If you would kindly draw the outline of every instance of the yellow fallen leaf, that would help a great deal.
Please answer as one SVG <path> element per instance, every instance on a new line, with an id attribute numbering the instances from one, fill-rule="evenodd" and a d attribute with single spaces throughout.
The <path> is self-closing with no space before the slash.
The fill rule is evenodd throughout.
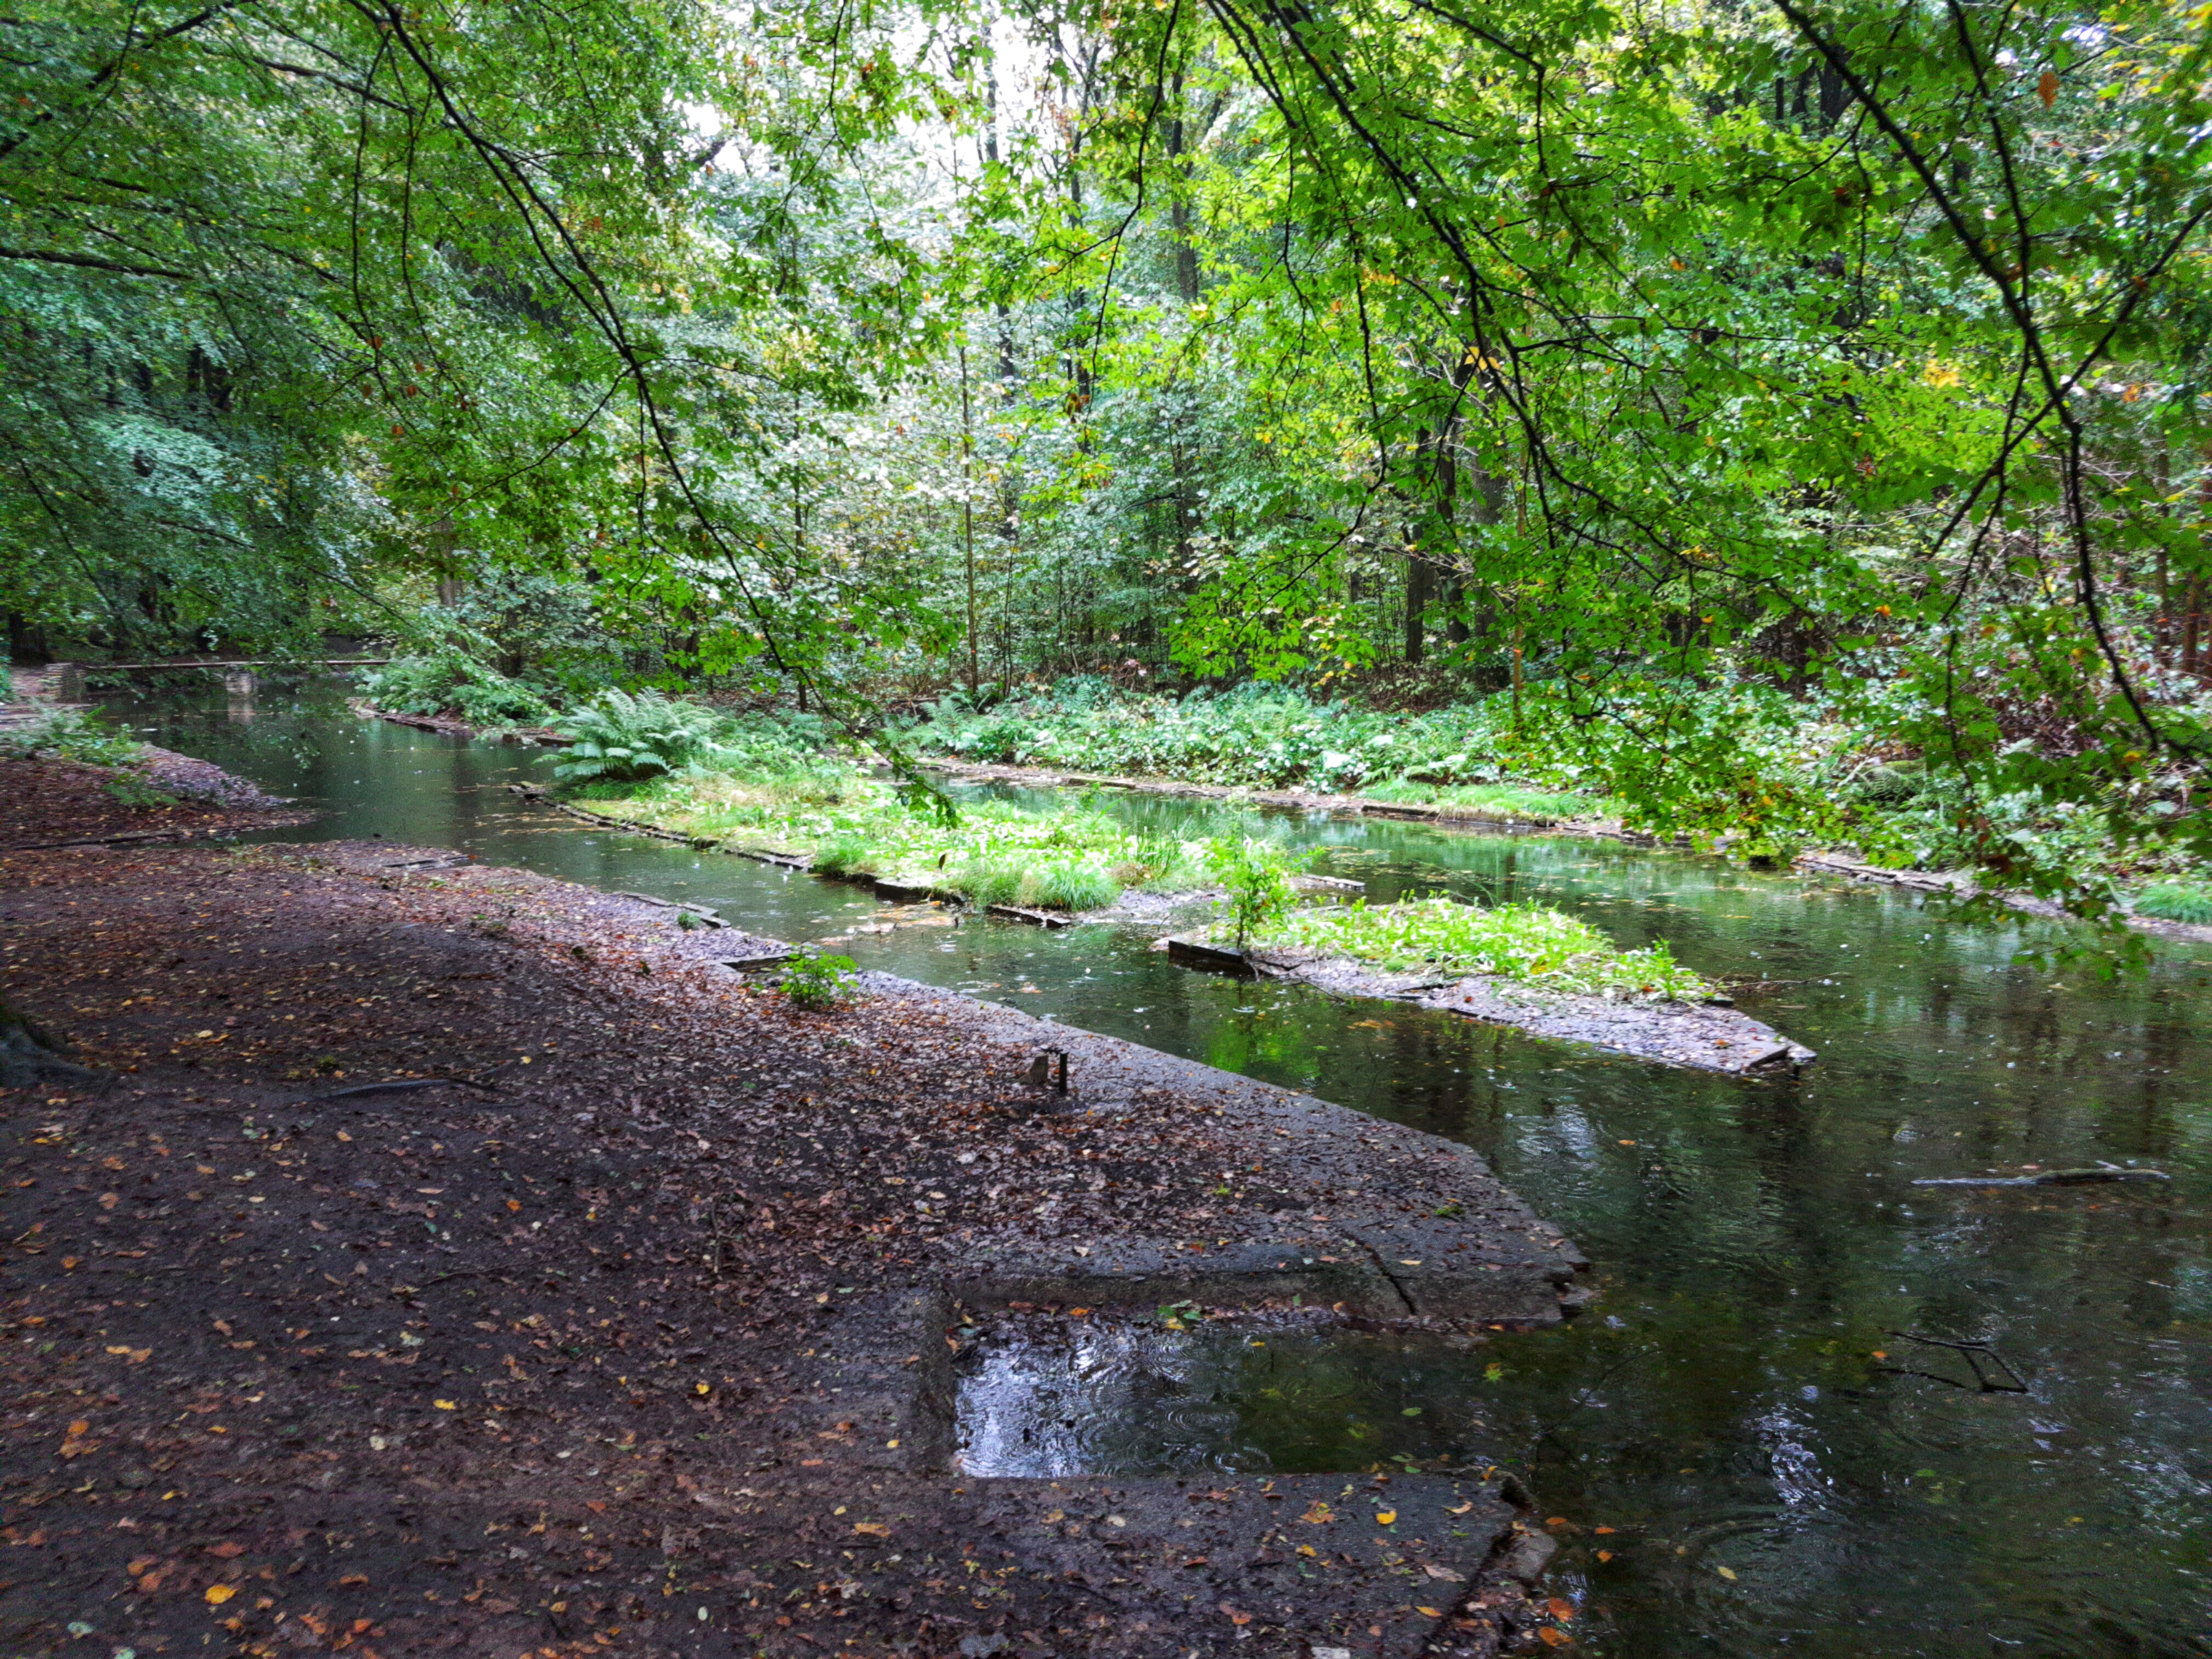
<path id="1" fill-rule="evenodd" d="M 886 1539 L 890 1536 L 890 1529 L 887 1524 L 882 1523 L 856 1522 L 853 1529 L 855 1534 Z"/>
<path id="2" fill-rule="evenodd" d="M 1596 1552 L 1596 1559 L 1601 1562 L 1606 1562 L 1613 1559 L 1613 1552 L 1601 1549 Z"/>
<path id="3" fill-rule="evenodd" d="M 1417 1606 L 1416 1611 L 1425 1616 L 1433 1619 L 1440 1619 L 1443 1615 L 1441 1610 L 1433 1607 L 1424 1606 Z"/>
<path id="4" fill-rule="evenodd" d="M 205 1599 L 210 1605 L 221 1605 L 233 1597 L 236 1593 L 235 1586 L 219 1583 L 210 1586 L 205 1592 Z"/>
<path id="5" fill-rule="evenodd" d="M 1716 1569 L 1721 1577 L 1729 1581 L 1733 1582 L 1736 1581 L 1738 1575 L 1732 1570 L 1725 1566 L 1720 1566 Z"/>
<path id="6" fill-rule="evenodd" d="M 434 1400 L 434 1406 L 438 1409 L 449 1411 L 456 1409 L 456 1402 L 447 1400 Z"/>
<path id="7" fill-rule="evenodd" d="M 1377 1524 L 1387 1526 L 1394 1523 L 1396 1518 L 1396 1512 L 1393 1510 L 1376 1511 L 1375 1517 Z"/>

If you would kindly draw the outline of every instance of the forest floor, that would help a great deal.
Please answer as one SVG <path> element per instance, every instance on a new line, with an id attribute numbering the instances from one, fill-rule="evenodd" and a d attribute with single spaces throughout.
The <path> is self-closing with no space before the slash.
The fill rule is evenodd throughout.
<path id="1" fill-rule="evenodd" d="M 1424 1474 L 1024 1480 L 960 1474 L 953 1404 L 962 1355 L 994 1317 L 1108 1317 L 1184 1297 L 1218 1309 L 1330 1304 L 1346 1319 L 1472 1332 L 1559 1318 L 1579 1257 L 1462 1147 L 1266 1085 L 881 977 L 847 1007 L 810 1012 L 721 965 L 772 943 L 676 925 L 669 910 L 421 848 L 338 842 L 309 847 L 75 846 L 0 853 L 0 994 L 64 1042 L 75 1064 L 0 1094 L 6 1239 L 0 1294 L 0 1638 L 7 1651 L 277 1652 L 742 1655 L 1483 1654 L 1567 1634 L 1526 1592 L 1553 1545 L 1510 1477 Z M 36 787 L 46 823 L 107 823 L 95 778 L 4 763 L 0 799 Z M 1030 1083 L 1030 1058 L 1048 1042 L 1074 1056 L 1072 1096 Z"/>

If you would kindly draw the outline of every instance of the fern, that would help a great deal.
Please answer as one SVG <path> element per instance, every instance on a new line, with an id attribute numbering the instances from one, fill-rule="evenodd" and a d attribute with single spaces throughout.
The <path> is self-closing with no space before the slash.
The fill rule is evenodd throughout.
<path id="1" fill-rule="evenodd" d="M 589 705 L 562 717 L 555 726 L 574 740 L 554 770 L 557 781 L 568 785 L 594 781 L 635 782 L 670 775 L 714 754 L 720 747 L 715 737 L 720 721 L 712 710 L 649 690 L 633 695 L 611 688 Z"/>

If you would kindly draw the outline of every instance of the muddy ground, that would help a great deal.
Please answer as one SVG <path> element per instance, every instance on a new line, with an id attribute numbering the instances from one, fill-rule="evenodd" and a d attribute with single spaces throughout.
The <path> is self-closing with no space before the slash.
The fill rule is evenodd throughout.
<path id="1" fill-rule="evenodd" d="M 1356 1322 L 1487 1329 L 1559 1318 L 1579 1258 L 1459 1146 L 1109 1040 L 1056 1033 L 1077 1054 L 1072 1097 L 1027 1081 L 1045 1026 L 889 980 L 847 1008 L 811 1012 L 720 964 L 770 943 L 678 924 L 672 911 L 438 853 L 373 845 L 78 848 L 0 854 L 0 993 L 110 1083 L 58 1070 L 0 1097 L 7 1247 L 0 1268 L 0 1646 L 11 1652 L 926 1655 L 1479 1654 L 1568 1634 L 1524 1589 L 1552 1541 L 1510 1477 L 1492 1472 L 1036 1481 L 963 1477 L 950 1440 L 960 1334 L 1027 1298 L 1098 1318 L 1177 1290 L 1222 1305 L 1334 1303 Z"/>

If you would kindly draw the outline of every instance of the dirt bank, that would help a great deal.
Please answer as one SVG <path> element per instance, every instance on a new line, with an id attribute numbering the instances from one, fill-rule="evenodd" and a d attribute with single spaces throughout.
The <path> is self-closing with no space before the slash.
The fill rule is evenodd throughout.
<path id="1" fill-rule="evenodd" d="M 63 1075 L 0 1097 L 8 1170 L 1 1536 L 11 1543 L 0 1617 L 11 1651 L 59 1649 L 72 1629 L 139 1653 L 335 1647 L 386 1652 L 1185 1654 L 1194 1650 L 1482 1653 L 1540 1618 L 1510 1575 L 1540 1566 L 1544 1541 L 1509 1481 L 1437 1474 L 1037 1482 L 962 1478 L 951 1467 L 950 1402 L 961 1319 L 1015 1301 L 1103 1307 L 1186 1295 L 1219 1307 L 1322 1301 L 1367 1319 L 1479 1327 L 1557 1319 L 1579 1258 L 1463 1148 L 1261 1085 L 886 979 L 849 1010 L 810 1014 L 719 963 L 771 948 L 732 930 L 682 930 L 668 908 L 381 843 L 275 848 L 72 848 L 0 855 L 0 994 L 119 1079 L 105 1091 Z M 1073 1052 L 1070 1097 L 1026 1081 L 1041 1037 Z M 369 1085 L 436 1077 L 477 1083 L 362 1094 Z"/>
<path id="2" fill-rule="evenodd" d="M 310 822 L 316 814 L 267 795 L 215 766 L 148 745 L 138 765 L 96 768 L 58 759 L 0 759 L 0 850 L 27 849 L 77 842 L 155 842 L 226 838 L 255 830 Z"/>

